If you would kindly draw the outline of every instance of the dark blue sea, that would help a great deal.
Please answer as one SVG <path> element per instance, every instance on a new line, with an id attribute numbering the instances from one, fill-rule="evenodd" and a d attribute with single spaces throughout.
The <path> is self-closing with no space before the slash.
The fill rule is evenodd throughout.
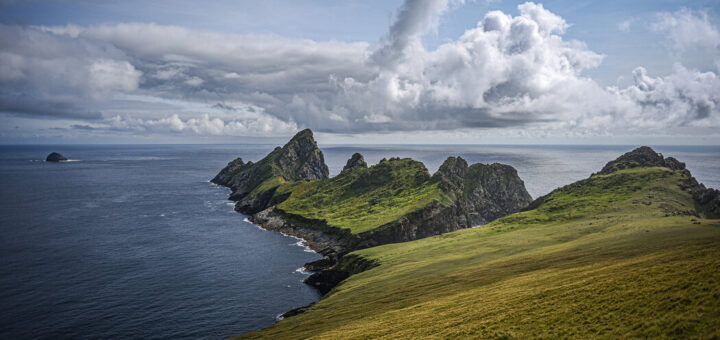
<path id="1" fill-rule="evenodd" d="M 316 301 L 320 295 L 301 282 L 308 274 L 299 269 L 302 264 L 321 257 L 302 246 L 300 240 L 263 230 L 243 220 L 247 217 L 234 212 L 232 204 L 226 200 L 229 190 L 207 182 L 229 161 L 239 156 L 256 162 L 276 145 L 60 145 L 56 146 L 0 146 L 0 339 L 71 338 L 214 339 L 237 335 L 272 324 L 280 313 Z M 588 176 L 624 152 L 633 149 L 629 146 L 353 146 L 321 145 L 332 174 L 337 174 L 353 152 L 362 152 L 371 165 L 386 157 L 410 157 L 424 162 L 433 173 L 448 155 L 460 155 L 470 162 L 504 162 L 517 168 L 533 198 L 549 192 L 554 188 Z M 697 179 L 714 188 L 720 187 L 720 147 L 659 146 L 654 149 L 685 162 Z M 61 152 L 73 161 L 63 163 L 46 163 L 43 158 L 52 151 Z"/>

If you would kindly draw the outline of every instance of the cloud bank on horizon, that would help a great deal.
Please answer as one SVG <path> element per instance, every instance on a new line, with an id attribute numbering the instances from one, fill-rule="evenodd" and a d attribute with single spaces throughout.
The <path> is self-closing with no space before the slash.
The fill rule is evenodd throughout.
<path id="1" fill-rule="evenodd" d="M 443 14 L 463 5 L 459 0 L 418 1 L 406 0 L 386 33 L 377 43 L 302 40 L 272 35 L 232 34 L 148 23 L 122 23 L 87 26 L 38 26 L 0 25 L 0 113 L 7 119 L 44 120 L 56 133 L 193 135 L 206 136 L 284 136 L 304 127 L 331 134 L 410 133 L 418 131 L 447 132 L 520 133 L 525 136 L 572 135 L 673 135 L 678 129 L 717 139 L 720 122 L 720 30 L 706 12 L 687 9 L 656 14 L 646 27 L 665 36 L 669 52 L 678 56 L 689 53 L 708 57 L 709 69 L 697 70 L 676 62 L 670 75 L 651 75 L 640 65 L 632 73 L 633 83 L 627 87 L 603 86 L 584 73 L 599 66 L 607 56 L 592 51 L 585 43 L 563 37 L 571 25 L 541 4 L 529 2 L 518 5 L 518 16 L 492 10 L 459 37 L 430 50 L 423 45 L 423 37 L 434 30 Z M 625 32 L 638 23 L 623 22 L 618 27 Z"/>

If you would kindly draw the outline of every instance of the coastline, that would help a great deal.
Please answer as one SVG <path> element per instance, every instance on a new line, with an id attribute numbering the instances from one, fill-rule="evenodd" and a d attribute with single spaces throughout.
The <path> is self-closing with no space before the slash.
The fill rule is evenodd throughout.
<path id="1" fill-rule="evenodd" d="M 327 280 L 327 276 L 319 273 L 330 271 L 338 261 L 341 255 L 338 251 L 345 252 L 345 244 L 333 236 L 311 228 L 290 223 L 285 219 L 274 212 L 274 206 L 258 213 L 248 215 L 236 209 L 236 212 L 246 215 L 243 221 L 248 222 L 263 230 L 273 232 L 299 240 L 300 244 L 295 244 L 304 247 L 308 251 L 320 254 L 323 258 L 310 262 L 305 263 L 296 270 L 301 269 L 311 274 L 302 282 L 317 289 L 321 294 L 320 300 L 326 295 L 329 290 L 350 275 L 341 275 L 339 279 Z M 291 309 L 275 316 L 276 322 L 304 312 L 318 301 L 309 304 Z M 334 274 L 333 278 L 338 277 Z"/>

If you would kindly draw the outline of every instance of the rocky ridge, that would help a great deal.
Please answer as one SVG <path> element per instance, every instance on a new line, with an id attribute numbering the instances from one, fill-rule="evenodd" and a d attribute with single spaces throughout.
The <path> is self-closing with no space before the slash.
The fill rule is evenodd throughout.
<path id="1" fill-rule="evenodd" d="M 365 190 L 377 185 L 394 185 L 386 170 L 404 164 L 420 167 L 417 173 L 406 179 L 418 185 L 438 185 L 448 199 L 441 201 L 434 201 L 421 208 L 390 222 L 367 231 L 353 234 L 349 230 L 329 225 L 324 219 L 311 219 L 279 209 L 278 205 L 289 197 L 290 193 L 279 194 L 278 188 L 285 182 L 328 180 L 328 172 L 322 153 L 318 148 L 310 130 L 303 130 L 282 148 L 278 147 L 266 157 L 256 163 L 245 163 L 239 158 L 229 163 L 211 182 L 230 187 L 232 191 L 230 199 L 237 201 L 236 210 L 250 215 L 250 221 L 266 229 L 286 233 L 305 239 L 310 248 L 325 256 L 321 259 L 307 264 L 306 268 L 316 272 L 305 281 L 324 294 L 350 274 L 369 268 L 372 264 L 352 264 L 345 255 L 350 251 L 390 243 L 403 242 L 440 234 L 485 223 L 519 210 L 532 201 L 514 167 L 500 164 L 475 164 L 469 167 L 465 160 L 459 157 L 449 157 L 432 177 L 422 163 L 407 159 L 391 158 L 369 168 L 361 154 L 354 153 L 336 179 L 351 180 L 347 190 Z"/>
<path id="2" fill-rule="evenodd" d="M 664 167 L 676 171 L 681 171 L 687 179 L 681 187 L 691 194 L 696 204 L 696 210 L 683 212 L 668 212 L 666 216 L 684 215 L 699 216 L 700 213 L 708 218 L 720 218 L 720 191 L 716 189 L 707 188 L 693 177 L 685 164 L 672 157 L 666 157 L 647 146 L 642 146 L 622 155 L 616 159 L 607 163 L 600 172 L 591 176 L 602 175 L 607 175 L 617 171 L 639 167 Z M 550 194 L 537 198 L 523 210 L 529 210 L 534 209 L 540 205 Z"/>
<path id="3" fill-rule="evenodd" d="M 616 159 L 607 163 L 599 173 L 600 174 L 608 174 L 619 170 L 628 169 L 636 167 L 649 167 L 653 166 L 666 167 L 673 170 L 685 170 L 685 164 L 672 157 L 664 158 L 662 154 L 656 152 L 651 148 L 644 145 L 633 150 L 622 155 Z"/>

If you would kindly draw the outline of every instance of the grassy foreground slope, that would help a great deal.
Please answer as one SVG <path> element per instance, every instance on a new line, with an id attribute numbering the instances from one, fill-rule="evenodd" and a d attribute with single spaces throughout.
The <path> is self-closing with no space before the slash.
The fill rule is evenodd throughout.
<path id="1" fill-rule="evenodd" d="M 689 174 L 663 167 L 642 167 L 595 176 L 554 191 L 533 210 L 514 214 L 474 229 L 467 229 L 415 241 L 369 248 L 352 253 L 378 262 L 379 266 L 351 276 L 306 312 L 245 336 L 249 338 L 358 338 L 447 338 L 466 337 L 489 338 L 615 338 L 638 337 L 669 338 L 720 338 L 720 222 L 676 213 L 696 210 L 692 196 L 680 187 Z"/>

